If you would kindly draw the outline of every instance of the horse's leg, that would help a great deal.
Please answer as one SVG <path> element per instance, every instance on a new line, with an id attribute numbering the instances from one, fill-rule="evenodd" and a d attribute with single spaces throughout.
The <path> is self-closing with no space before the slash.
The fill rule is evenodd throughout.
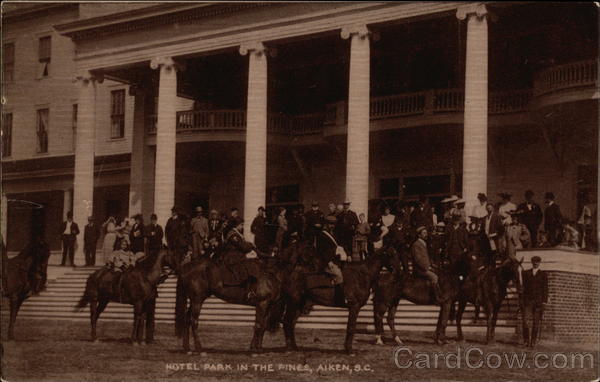
<path id="1" fill-rule="evenodd" d="M 108 300 L 99 300 L 101 301 L 94 300 L 90 300 L 90 313 L 91 323 L 92 337 L 92 341 L 97 342 L 96 330 L 99 317 L 106 307 L 108 303 Z M 94 313 L 91 312 L 94 311 Z"/>
<path id="2" fill-rule="evenodd" d="M 489 306 L 489 302 L 484 308 L 486 315 L 487 326 L 486 335 L 486 343 L 488 344 L 492 344 L 493 342 L 492 338 L 493 312 L 493 307 Z"/>
<path id="3" fill-rule="evenodd" d="M 450 309 L 452 305 L 447 302 L 440 305 L 440 311 L 436 331 L 436 343 L 443 344 L 447 344 L 448 342 L 446 339 L 446 329 L 449 318 Z"/>
<path id="4" fill-rule="evenodd" d="M 475 305 L 475 310 L 474 314 L 473 323 L 477 323 L 479 318 L 480 312 L 480 305 L 476 304 Z"/>
<path id="5" fill-rule="evenodd" d="M 8 340 L 14 340 L 14 327 L 16 320 L 17 315 L 21 305 L 24 300 L 21 296 L 10 296 L 10 318 L 8 332 Z"/>
<path id="6" fill-rule="evenodd" d="M 351 306 L 349 309 L 348 321 L 347 326 L 346 337 L 344 345 L 347 354 L 354 355 L 352 351 L 352 346 L 356 325 L 358 314 L 360 310 L 360 306 Z"/>
<path id="7" fill-rule="evenodd" d="M 142 305 L 139 301 L 134 304 L 134 314 L 133 327 L 131 335 L 131 341 L 134 346 L 135 346 L 139 343 L 137 343 L 137 338 L 138 330 L 142 313 Z"/>
<path id="8" fill-rule="evenodd" d="M 251 342 L 250 348 L 251 352 L 257 353 L 262 351 L 262 341 L 266 327 L 267 322 L 268 310 L 268 302 L 263 300 L 256 305 L 255 321 L 253 338 Z"/>
<path id="9" fill-rule="evenodd" d="M 397 312 L 397 308 L 400 300 L 396 300 L 388 309 L 387 316 L 387 322 L 389 327 L 390 327 L 392 334 L 392 336 L 396 344 L 400 345 L 403 343 L 399 336 L 398 335 L 395 328 L 395 316 Z"/>
<path id="10" fill-rule="evenodd" d="M 462 319 L 463 315 L 466 305 L 466 300 L 460 298 L 459 302 L 458 309 L 456 313 L 456 320 L 457 340 L 460 341 L 464 341 L 464 339 L 462 329 Z"/>
<path id="11" fill-rule="evenodd" d="M 183 340 L 182 338 L 183 344 L 183 348 L 186 353 L 191 354 L 189 343 L 189 339 L 191 320 L 192 311 L 194 307 L 195 303 L 194 304 L 194 299 L 190 299 L 190 305 L 187 310 L 185 314 L 184 323 Z"/>
<path id="12" fill-rule="evenodd" d="M 301 307 L 294 304 L 288 304 L 285 311 L 284 320 L 284 331 L 286 342 L 286 346 L 288 350 L 298 350 L 295 338 L 295 327 L 297 320 L 301 313 Z"/>
<path id="13" fill-rule="evenodd" d="M 154 341 L 155 314 L 156 304 L 156 298 L 152 298 L 147 304 L 146 311 L 146 338 L 145 340 L 147 344 L 153 343 Z"/>
<path id="14" fill-rule="evenodd" d="M 191 328 L 194 340 L 194 347 L 197 352 L 201 352 L 202 349 L 201 342 L 198 335 L 198 330 L 199 318 L 201 311 L 202 306 L 205 298 L 197 298 L 195 302 L 190 305 L 189 311 L 188 326 L 191 326 Z M 189 340 L 189 333 L 188 336 L 188 342 Z"/>
<path id="15" fill-rule="evenodd" d="M 498 314 L 500 307 L 500 305 L 496 306 L 495 306 L 492 313 L 492 317 L 491 324 L 492 322 L 491 329 L 491 339 L 490 343 L 492 343 L 492 345 L 495 341 L 495 329 L 497 321 Z"/>
<path id="16" fill-rule="evenodd" d="M 383 318 L 387 308 L 382 302 L 375 303 L 373 308 L 374 322 L 376 338 L 376 345 L 383 345 L 384 343 L 381 337 L 384 335 Z M 389 310 L 388 312 L 388 318 L 389 316 Z"/>

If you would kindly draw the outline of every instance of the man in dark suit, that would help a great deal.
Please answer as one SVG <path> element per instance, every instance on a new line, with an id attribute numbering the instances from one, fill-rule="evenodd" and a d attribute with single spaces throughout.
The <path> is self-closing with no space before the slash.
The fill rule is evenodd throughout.
<path id="1" fill-rule="evenodd" d="M 324 216 L 323 212 L 319 208 L 319 203 L 315 201 L 311 205 L 311 210 L 305 213 L 306 227 L 305 232 L 305 236 L 308 242 L 313 243 L 315 238 L 316 234 L 322 229 L 324 221 Z"/>
<path id="2" fill-rule="evenodd" d="M 254 235 L 254 243 L 257 249 L 262 252 L 268 252 L 268 243 L 266 229 L 266 212 L 264 207 L 260 206 L 258 209 L 258 213 L 252 222 L 251 227 L 251 231 Z"/>
<path id="3" fill-rule="evenodd" d="M 562 226 L 563 217 L 560 210 L 559 206 L 554 202 L 555 198 L 554 194 L 551 192 L 547 192 L 545 195 L 545 203 L 547 207 L 544 212 L 544 227 L 548 237 L 548 240 L 551 246 L 557 246 L 561 241 Z"/>
<path id="4" fill-rule="evenodd" d="M 523 322 L 523 336 L 526 347 L 534 347 L 538 339 L 539 331 L 541 326 L 544 309 L 548 301 L 548 283 L 547 274 L 539 268 L 542 259 L 538 256 L 531 257 L 532 268 L 522 273 L 523 285 L 523 299 L 524 303 Z M 532 331 L 529 330 L 529 320 L 533 321 Z"/>
<path id="5" fill-rule="evenodd" d="M 448 228 L 446 234 L 446 249 L 448 258 L 453 268 L 459 272 L 459 275 L 466 277 L 469 272 L 469 262 L 467 258 L 468 244 L 469 244 L 468 233 L 465 226 L 461 222 L 461 216 L 455 215 L 451 217 L 452 223 Z"/>
<path id="6" fill-rule="evenodd" d="M 94 223 L 94 219 L 91 215 L 88 219 L 88 224 L 84 228 L 84 243 L 85 265 L 88 266 L 94 266 L 95 264 L 97 243 L 99 236 L 99 230 L 98 225 Z"/>
<path id="7" fill-rule="evenodd" d="M 77 223 L 73 221 L 73 214 L 70 210 L 67 214 L 67 220 L 61 224 L 61 228 L 63 248 L 63 252 L 61 266 L 66 266 L 67 257 L 71 264 L 71 266 L 75 267 L 74 260 L 74 253 L 75 247 L 76 237 L 80 232 Z"/>
<path id="8" fill-rule="evenodd" d="M 411 214 L 411 224 L 414 230 L 415 229 L 421 226 L 425 226 L 430 233 L 433 228 L 433 210 L 429 204 L 426 196 L 422 195 L 419 200 L 418 204 Z"/>
<path id="9" fill-rule="evenodd" d="M 488 264 L 495 264 L 495 257 L 498 252 L 502 252 L 502 248 L 500 248 L 500 239 L 504 233 L 504 226 L 501 217 L 495 211 L 494 206 L 489 202 L 486 207 L 488 214 L 483 220 L 483 234 L 485 235 L 485 239 L 483 245 Z"/>
<path id="10" fill-rule="evenodd" d="M 349 209 L 350 205 L 349 201 L 343 202 L 343 208 L 342 212 L 338 215 L 339 243 L 344 249 L 348 255 L 352 254 L 353 243 L 353 239 L 358 225 L 360 223 L 358 217 L 355 212 Z"/>
<path id="11" fill-rule="evenodd" d="M 157 255 L 162 248 L 163 244 L 163 238 L 164 234 L 163 229 L 158 223 L 157 215 L 153 213 L 151 216 L 151 223 L 145 228 L 144 232 L 147 238 L 148 255 L 153 257 Z"/>
<path id="12" fill-rule="evenodd" d="M 434 293 L 434 298 L 438 304 L 440 301 L 441 293 L 438 281 L 438 276 L 433 271 L 432 265 L 429 256 L 426 240 L 428 236 L 428 232 L 426 226 L 419 226 L 416 231 L 418 237 L 411 247 L 411 256 L 415 274 L 428 279 L 431 283 Z"/>
<path id="13" fill-rule="evenodd" d="M 517 211 L 520 221 L 526 226 L 530 233 L 531 237 L 531 246 L 536 248 L 537 244 L 537 233 L 540 225 L 542 221 L 543 214 L 541 209 L 539 205 L 533 201 L 534 192 L 528 189 L 525 193 L 525 201 L 518 206 Z"/>
<path id="14" fill-rule="evenodd" d="M 322 230 L 316 235 L 316 251 L 326 272 L 333 276 L 332 284 L 339 284 L 343 283 L 343 275 L 341 269 L 336 262 L 338 261 L 339 245 L 334 236 L 333 233 L 337 222 L 335 216 L 327 216 L 325 220 L 325 224 Z M 340 258 L 342 261 L 345 260 Z"/>

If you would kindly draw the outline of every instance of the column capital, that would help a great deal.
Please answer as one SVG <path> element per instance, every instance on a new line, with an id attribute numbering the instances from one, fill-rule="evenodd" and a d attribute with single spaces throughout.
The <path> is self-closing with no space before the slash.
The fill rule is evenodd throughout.
<path id="1" fill-rule="evenodd" d="M 456 17 L 460 20 L 465 20 L 469 16 L 473 15 L 481 19 L 489 15 L 487 8 L 484 3 L 473 3 L 462 6 L 458 7 L 457 10 Z"/>
<path id="2" fill-rule="evenodd" d="M 354 25 L 350 25 L 342 27 L 341 32 L 341 37 L 346 40 L 352 36 L 356 36 L 362 39 L 368 38 L 371 33 L 368 28 L 366 24 L 356 24 Z"/>
<path id="3" fill-rule="evenodd" d="M 81 70 L 77 72 L 73 81 L 74 82 L 88 83 L 93 82 L 102 83 L 104 80 L 104 75 L 100 73 L 93 73 L 87 70 Z"/>
<path id="4" fill-rule="evenodd" d="M 249 42 L 244 42 L 240 44 L 239 53 L 242 55 L 254 54 L 258 56 L 264 55 L 268 55 L 272 57 L 275 57 L 277 53 L 277 49 L 273 48 L 266 47 L 262 42 L 258 41 L 247 41 Z"/>
<path id="5" fill-rule="evenodd" d="M 185 71 L 185 64 L 174 60 L 172 57 L 159 56 L 152 59 L 150 63 L 150 67 L 155 70 L 164 67 L 168 70 Z"/>

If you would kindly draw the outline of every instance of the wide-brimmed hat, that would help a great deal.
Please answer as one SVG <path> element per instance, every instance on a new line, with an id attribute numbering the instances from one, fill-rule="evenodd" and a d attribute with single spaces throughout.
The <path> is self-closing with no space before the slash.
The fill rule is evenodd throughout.
<path id="1" fill-rule="evenodd" d="M 451 196 L 446 198 L 441 201 L 441 203 L 447 203 L 456 202 L 454 201 L 459 200 L 458 196 L 454 195 Z"/>
<path id="2" fill-rule="evenodd" d="M 541 257 L 538 256 L 534 256 L 531 258 L 531 262 L 534 263 L 541 263 Z"/>
<path id="3" fill-rule="evenodd" d="M 416 229 L 416 233 L 419 234 L 420 232 L 424 230 L 427 231 L 427 228 L 424 226 L 420 226 Z"/>
<path id="4" fill-rule="evenodd" d="M 487 196 L 483 193 L 478 193 L 477 198 L 478 200 L 483 201 L 487 201 Z"/>
<path id="5" fill-rule="evenodd" d="M 351 202 L 347 200 L 343 202 L 343 205 L 350 205 L 351 203 Z"/>
<path id="6" fill-rule="evenodd" d="M 454 204 L 465 204 L 466 202 L 466 200 L 461 198 L 457 199 L 455 202 L 454 200 Z"/>

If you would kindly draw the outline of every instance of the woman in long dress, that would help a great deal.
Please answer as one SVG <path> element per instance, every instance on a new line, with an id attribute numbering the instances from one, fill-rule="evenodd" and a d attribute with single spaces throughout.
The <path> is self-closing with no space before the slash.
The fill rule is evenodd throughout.
<path id="1" fill-rule="evenodd" d="M 112 253 L 114 250 L 115 242 L 117 238 L 116 222 L 114 217 L 110 216 L 104 224 L 103 222 L 103 227 L 105 231 L 105 234 L 103 242 L 103 259 L 106 264 L 112 259 Z"/>

